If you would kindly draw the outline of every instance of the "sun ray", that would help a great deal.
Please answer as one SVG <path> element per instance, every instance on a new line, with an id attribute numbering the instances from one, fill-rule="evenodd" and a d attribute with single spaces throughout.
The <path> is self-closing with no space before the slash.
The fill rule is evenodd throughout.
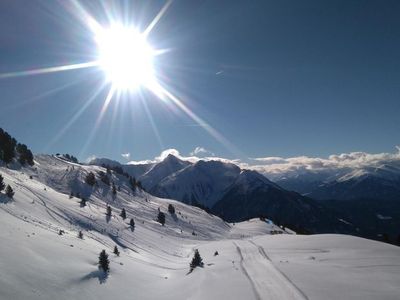
<path id="1" fill-rule="evenodd" d="M 153 89 L 157 91 L 157 95 L 161 97 L 165 101 L 166 99 L 171 101 L 180 109 L 189 116 L 189 117 L 203 128 L 213 137 L 227 149 L 236 155 L 242 152 L 220 133 L 204 120 L 198 116 L 183 103 L 180 99 L 164 88 L 159 84 Z"/>
<path id="2" fill-rule="evenodd" d="M 150 122 L 151 126 L 159 144 L 161 150 L 165 149 L 159 132 L 154 120 L 153 115 L 152 115 L 150 110 L 148 107 L 147 102 L 142 92 L 141 91 L 139 95 L 140 97 L 141 103 L 142 103 L 145 110 L 145 112 Z"/>
<path id="3" fill-rule="evenodd" d="M 97 132 L 98 128 L 111 101 L 115 93 L 116 90 L 112 85 L 105 99 L 101 110 L 99 116 L 98 116 L 94 126 L 93 127 L 89 136 L 82 148 L 79 155 L 81 156 L 85 153 L 88 146 L 89 146 Z"/>
<path id="4" fill-rule="evenodd" d="M 51 73 L 66 71 L 79 69 L 86 68 L 95 67 L 99 65 L 98 61 L 90 61 L 92 62 L 87 62 L 83 63 L 67 65 L 51 67 L 36 69 L 13 72 L 5 73 L 0 74 L 0 79 L 19 77 L 25 76 L 40 75 L 44 74 Z"/>
<path id="5" fill-rule="evenodd" d="M 104 89 L 105 85 L 103 82 L 98 88 L 94 89 L 94 93 L 86 100 L 82 107 L 79 108 L 79 109 L 63 127 L 53 138 L 45 147 L 45 151 L 46 151 L 52 147 L 70 128 L 79 118 L 94 101 L 97 97 L 102 91 Z"/>
<path id="6" fill-rule="evenodd" d="M 146 37 L 150 34 L 151 30 L 155 27 L 162 17 L 166 12 L 172 3 L 173 2 L 172 0 L 168 0 L 156 16 L 143 32 L 143 35 Z"/>

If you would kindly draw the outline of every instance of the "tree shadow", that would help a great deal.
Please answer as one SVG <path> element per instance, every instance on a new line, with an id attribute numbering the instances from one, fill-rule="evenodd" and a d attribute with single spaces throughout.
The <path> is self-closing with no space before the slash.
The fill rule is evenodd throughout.
<path id="1" fill-rule="evenodd" d="M 172 214 L 171 215 L 172 219 L 176 222 L 178 221 L 178 218 L 176 214 L 174 213 Z"/>
<path id="2" fill-rule="evenodd" d="M 106 283 L 107 280 L 109 275 L 108 272 L 104 272 L 103 270 L 96 270 L 98 271 L 93 271 L 86 275 L 81 278 L 81 280 L 85 280 L 84 281 L 96 278 L 98 279 L 100 284 L 102 284 Z"/>
<path id="3" fill-rule="evenodd" d="M 106 213 L 106 222 L 109 223 L 111 219 L 111 215 L 107 215 Z"/>
<path id="4" fill-rule="evenodd" d="M 6 204 L 12 201 L 13 199 L 8 197 L 8 196 L 4 194 L 0 194 L 0 203 Z"/>

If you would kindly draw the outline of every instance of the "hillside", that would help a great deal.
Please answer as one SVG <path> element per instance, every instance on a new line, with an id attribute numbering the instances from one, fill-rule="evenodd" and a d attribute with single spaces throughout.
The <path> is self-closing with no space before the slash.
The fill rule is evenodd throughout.
<path id="1" fill-rule="evenodd" d="M 385 244 L 348 236 L 334 235 L 299 236 L 291 234 L 270 235 L 270 231 L 283 231 L 272 224 L 255 219 L 241 223 L 229 224 L 199 209 L 171 200 L 154 197 L 140 190 L 132 192 L 125 177 L 113 173 L 111 179 L 121 188 L 114 199 L 109 187 L 100 182 L 93 188 L 88 187 L 83 180 L 88 172 L 97 172 L 105 169 L 95 166 L 85 166 L 68 162 L 52 156 L 37 156 L 33 167 L 9 169 L 0 166 L 0 171 L 6 183 L 12 185 L 15 191 L 14 200 L 1 195 L 0 208 L 0 254 L 1 260 L 0 299 L 108 299 L 113 296 L 122 299 L 217 299 L 221 298 L 240 299 L 374 299 L 395 299 L 398 293 L 400 269 L 397 263 L 400 256 L 400 248 Z M 97 269 L 98 254 L 103 248 L 110 254 L 111 270 L 108 276 Z M 190 261 L 195 247 L 199 250 L 205 265 L 188 275 Z M 88 196 L 87 207 L 80 207 L 78 198 L 68 198 L 71 189 Z M 166 213 L 166 224 L 162 227 L 155 219 L 159 208 Z M 168 204 L 174 204 L 177 216 L 171 216 L 167 211 Z M 112 216 L 108 221 L 105 215 L 107 203 L 112 207 Z M 128 218 L 124 221 L 118 214 L 123 206 L 126 210 Z M 132 216 L 137 224 L 132 232 L 127 222 Z M 121 252 L 119 257 L 111 253 L 116 244 Z M 83 239 L 76 238 L 79 230 L 83 231 Z M 380 280 L 373 280 L 378 273 Z M 65 230 L 63 235 L 58 234 L 60 230 Z"/>

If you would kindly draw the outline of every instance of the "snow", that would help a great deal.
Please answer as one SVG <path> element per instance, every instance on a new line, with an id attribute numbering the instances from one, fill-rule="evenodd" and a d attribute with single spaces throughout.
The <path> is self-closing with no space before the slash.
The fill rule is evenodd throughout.
<path id="1" fill-rule="evenodd" d="M 4 194 L 0 196 L 0 299 L 157 299 L 321 299 L 399 299 L 400 273 L 400 247 L 345 235 L 322 235 L 306 236 L 296 235 L 288 229 L 284 231 L 270 222 L 254 219 L 240 223 L 230 224 L 197 208 L 176 201 L 154 197 L 142 191 L 132 192 L 126 177 L 114 174 L 111 179 L 121 188 L 114 199 L 109 187 L 100 182 L 94 189 L 83 183 L 86 174 L 91 171 L 95 174 L 104 168 L 75 164 L 50 156 L 36 156 L 36 164 L 33 168 L 14 169 L 0 168 L 6 183 L 11 185 L 15 191 L 14 199 L 9 201 Z M 105 248 L 110 258 L 110 273 L 106 277 L 97 267 L 98 254 Z M 196 269 L 188 275 L 189 265 L 194 249 L 199 249 L 205 267 Z M 68 197 L 71 190 L 87 195 L 89 200 L 86 207 L 80 207 L 78 199 Z M 166 213 L 166 223 L 163 227 L 155 221 L 158 209 Z M 168 204 L 174 204 L 176 211 L 175 217 L 167 212 Z M 107 204 L 112 207 L 112 216 L 108 221 L 105 214 Z M 128 218 L 124 220 L 118 215 L 123 206 L 126 210 Z M 112 252 L 113 246 L 117 244 L 121 253 L 118 258 Z M 135 231 L 131 230 L 128 225 L 131 217 L 135 219 Z M 84 239 L 76 238 L 79 230 L 83 231 Z M 66 234 L 57 235 L 61 228 Z M 281 234 L 269 235 L 272 232 L 284 232 Z M 214 256 L 216 250 L 220 255 Z"/>

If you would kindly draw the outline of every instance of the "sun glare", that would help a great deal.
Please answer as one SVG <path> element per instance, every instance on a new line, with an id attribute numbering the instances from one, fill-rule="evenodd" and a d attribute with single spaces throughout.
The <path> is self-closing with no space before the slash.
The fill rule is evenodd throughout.
<path id="1" fill-rule="evenodd" d="M 134 90 L 141 86 L 147 87 L 152 85 L 155 80 L 154 76 L 153 63 L 154 51 L 151 46 L 147 43 L 145 36 L 132 27 L 125 27 L 121 25 L 115 25 L 109 28 L 100 28 L 96 33 L 95 37 L 98 48 L 98 63 L 105 73 L 108 81 L 111 82 L 115 89 L 120 90 Z"/>

